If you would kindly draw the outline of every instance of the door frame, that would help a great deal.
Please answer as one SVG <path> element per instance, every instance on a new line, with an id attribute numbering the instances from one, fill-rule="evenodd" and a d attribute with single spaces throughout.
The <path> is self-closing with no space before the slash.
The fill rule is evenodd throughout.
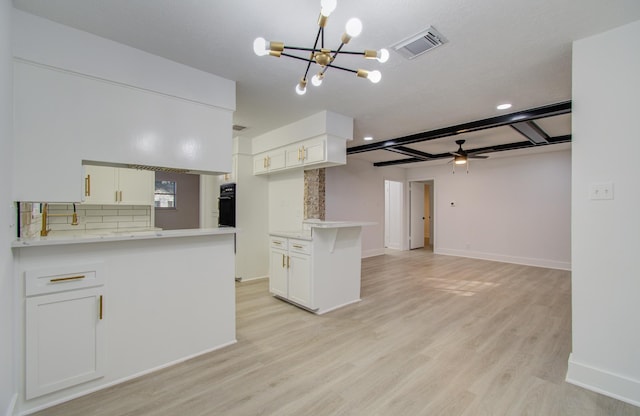
<path id="1" fill-rule="evenodd" d="M 437 218 L 437 209 L 435 188 L 436 186 L 436 180 L 433 178 L 425 178 L 427 179 L 412 180 L 408 181 L 407 187 L 411 189 L 411 183 L 419 183 L 423 185 L 429 184 L 430 216 L 430 244 L 435 254 L 436 251 L 437 238 L 436 231 L 436 223 L 435 218 Z M 406 211 L 407 223 L 408 224 L 406 237 L 407 247 L 410 247 L 410 232 L 412 224 L 411 223 L 412 220 L 410 210 L 411 202 L 410 200 L 411 196 L 410 193 L 407 197 L 408 202 Z"/>

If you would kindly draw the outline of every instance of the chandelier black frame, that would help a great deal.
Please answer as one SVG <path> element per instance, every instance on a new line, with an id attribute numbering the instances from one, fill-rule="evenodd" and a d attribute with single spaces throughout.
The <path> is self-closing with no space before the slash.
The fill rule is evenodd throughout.
<path id="1" fill-rule="evenodd" d="M 336 6 L 337 0 L 321 0 L 321 11 L 318 20 L 318 31 L 312 48 L 285 45 L 283 42 L 267 41 L 263 38 L 257 38 L 254 42 L 254 52 L 259 56 L 271 55 L 278 58 L 283 56 L 303 61 L 307 63 L 306 69 L 302 78 L 296 86 L 296 92 L 301 95 L 305 94 L 308 80 L 308 75 L 312 64 L 318 64 L 322 69 L 310 80 L 315 87 L 321 85 L 327 70 L 333 68 L 353 73 L 362 78 L 366 78 L 375 83 L 380 82 L 381 74 L 378 70 L 371 71 L 360 69 L 356 70 L 336 65 L 334 61 L 339 54 L 360 55 L 367 59 L 375 59 L 382 63 L 386 62 L 389 57 L 389 53 L 386 49 L 357 51 L 347 51 L 342 49 L 354 37 L 358 36 L 362 29 L 362 24 L 358 18 L 351 18 L 346 25 L 346 29 L 341 38 L 341 43 L 337 49 L 331 49 L 325 48 L 324 30 L 329 16 Z M 309 56 L 305 58 L 286 52 L 293 51 L 309 52 Z"/>

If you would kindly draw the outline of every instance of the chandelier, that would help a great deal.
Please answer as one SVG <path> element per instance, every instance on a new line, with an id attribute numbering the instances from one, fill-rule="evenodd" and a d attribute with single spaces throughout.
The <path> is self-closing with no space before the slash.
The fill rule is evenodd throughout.
<path id="1" fill-rule="evenodd" d="M 300 95 L 306 94 L 307 78 L 312 64 L 320 66 L 320 71 L 311 78 L 311 83 L 315 86 L 320 86 L 328 69 L 333 68 L 353 73 L 362 78 L 366 78 L 377 84 L 381 79 L 381 73 L 376 70 L 370 71 L 362 69 L 355 70 L 335 65 L 335 60 L 339 54 L 360 55 L 367 59 L 375 59 L 382 63 L 386 62 L 390 56 L 387 49 L 373 50 L 366 50 L 358 52 L 341 50 L 353 38 L 358 36 L 362 30 L 362 22 L 357 18 L 352 18 L 347 21 L 345 31 L 341 38 L 341 42 L 337 49 L 331 49 L 325 48 L 324 31 L 329 15 L 334 11 L 337 5 L 337 0 L 321 0 L 321 9 L 318 24 L 319 28 L 312 48 L 288 46 L 282 42 L 268 41 L 260 37 L 255 39 L 253 46 L 255 53 L 259 56 L 271 55 L 278 58 L 284 56 L 307 62 L 305 73 L 296 86 L 296 92 Z M 289 51 L 308 52 L 308 57 L 299 56 L 289 53 Z"/>

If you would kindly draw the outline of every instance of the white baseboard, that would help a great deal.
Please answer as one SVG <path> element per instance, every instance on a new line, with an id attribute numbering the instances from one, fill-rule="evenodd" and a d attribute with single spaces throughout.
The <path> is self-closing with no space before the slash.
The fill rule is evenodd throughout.
<path id="1" fill-rule="evenodd" d="M 267 275 L 263 275 L 265 276 L 259 276 L 246 278 L 244 277 L 239 278 L 239 281 L 242 282 L 246 282 L 255 280 L 266 279 L 270 277 Z"/>
<path id="2" fill-rule="evenodd" d="M 161 365 L 144 371 L 109 382 L 105 384 L 75 393 L 29 409 L 19 414 L 22 416 L 29 415 L 65 402 L 108 388 L 139 377 L 167 368 L 191 359 L 226 347 L 237 343 L 237 339 L 227 343 L 199 352 Z"/>
<path id="3" fill-rule="evenodd" d="M 447 255 L 477 259 L 524 265 L 554 269 L 571 271 L 571 262 L 566 262 L 553 260 L 532 258 L 524 257 L 510 256 L 492 253 L 477 252 L 468 250 L 464 250 L 440 248 L 434 248 L 434 254 Z"/>
<path id="4" fill-rule="evenodd" d="M 576 362 L 572 353 L 569 358 L 568 367 L 566 378 L 567 382 L 592 391 L 605 395 L 630 404 L 636 406 L 640 407 L 640 380 L 636 380 L 617 374 L 590 366 L 584 363 Z"/>
<path id="5" fill-rule="evenodd" d="M 366 250 L 362 252 L 362 257 L 360 258 L 365 258 L 377 256 L 386 254 L 385 253 L 384 247 L 380 249 L 376 249 Z"/>
<path id="6" fill-rule="evenodd" d="M 5 416 L 13 416 L 14 414 L 16 403 L 17 403 L 18 395 L 17 393 L 14 393 L 7 409 L 6 408 Z"/>

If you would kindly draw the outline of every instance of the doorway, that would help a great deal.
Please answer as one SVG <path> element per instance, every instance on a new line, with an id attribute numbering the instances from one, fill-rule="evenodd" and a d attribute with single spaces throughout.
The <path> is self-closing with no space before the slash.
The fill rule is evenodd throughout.
<path id="1" fill-rule="evenodd" d="M 403 231 L 402 227 L 404 194 L 403 190 L 404 184 L 401 182 L 385 180 L 385 213 L 384 236 L 384 246 L 389 249 L 402 250 L 402 243 L 403 239 L 402 235 Z"/>
<path id="2" fill-rule="evenodd" d="M 432 251 L 434 246 L 434 236 L 433 227 L 434 221 L 433 208 L 434 180 L 427 180 L 425 181 L 411 181 L 409 187 L 410 193 L 409 197 L 410 201 L 409 212 L 409 249 L 426 249 Z"/>

